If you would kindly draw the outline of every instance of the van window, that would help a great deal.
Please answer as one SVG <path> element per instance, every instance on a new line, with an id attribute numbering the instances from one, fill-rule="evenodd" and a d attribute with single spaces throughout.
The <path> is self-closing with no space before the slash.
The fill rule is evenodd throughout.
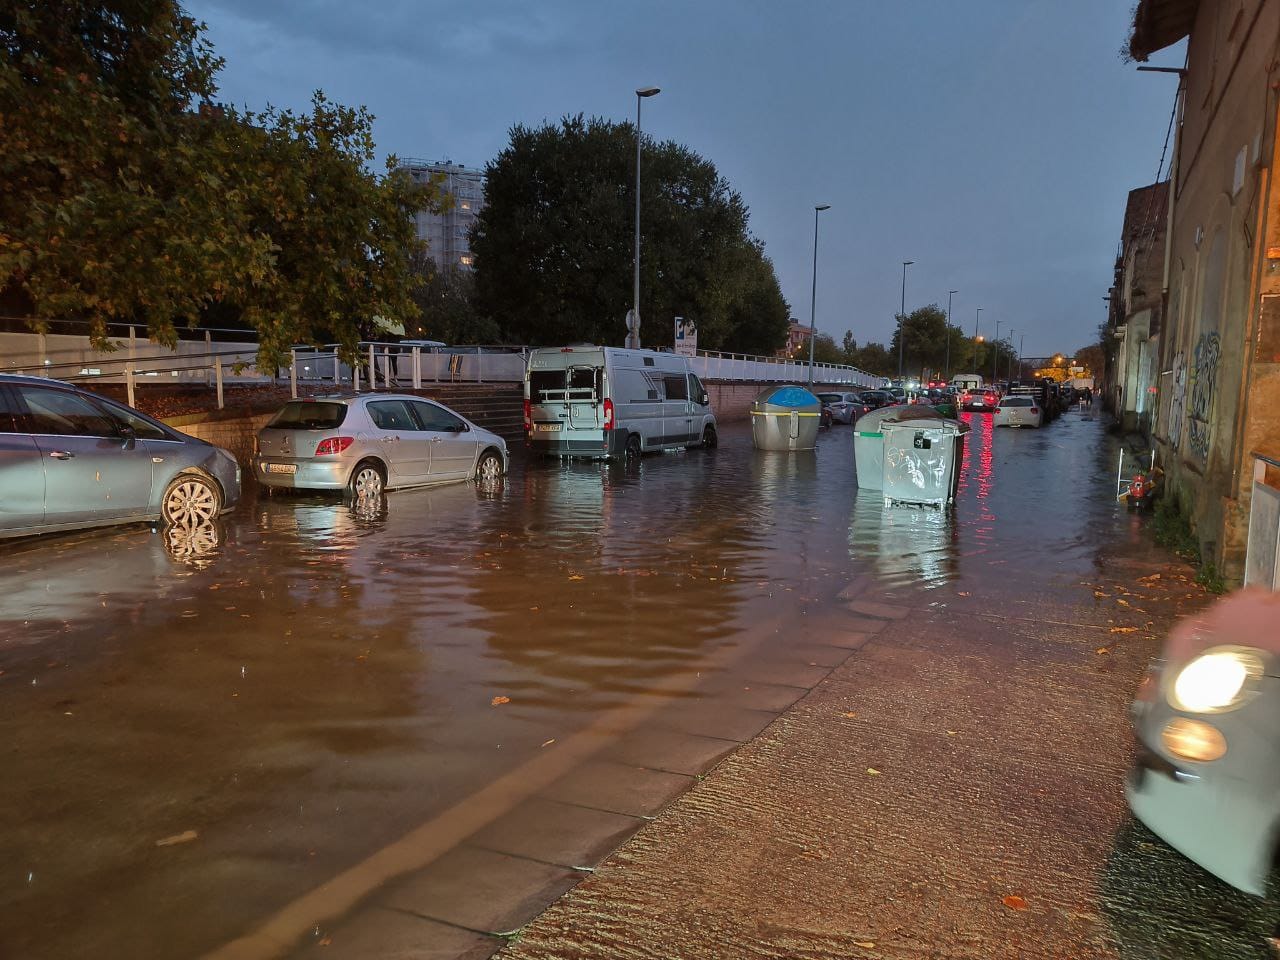
<path id="1" fill-rule="evenodd" d="M 531 402 L 540 403 L 552 400 L 562 401 L 566 383 L 566 372 L 562 369 L 547 371 L 531 371 L 529 375 L 529 395 Z"/>
<path id="2" fill-rule="evenodd" d="M 602 390 L 603 368 L 593 367 L 587 368 L 579 367 L 569 369 L 569 386 L 571 399 L 578 401 L 585 401 L 596 402 Z"/>
<path id="3" fill-rule="evenodd" d="M 663 377 L 665 395 L 668 400 L 688 400 L 688 381 L 684 375 L 667 375 Z"/>

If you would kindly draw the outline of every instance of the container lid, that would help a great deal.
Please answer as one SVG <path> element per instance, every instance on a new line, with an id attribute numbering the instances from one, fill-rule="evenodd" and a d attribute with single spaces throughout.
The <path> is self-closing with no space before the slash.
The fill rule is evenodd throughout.
<path id="1" fill-rule="evenodd" d="M 816 396 L 804 387 L 796 385 L 783 385 L 767 389 L 756 397 L 754 402 L 760 404 L 767 403 L 779 406 L 800 408 L 816 406 L 820 402 Z"/>

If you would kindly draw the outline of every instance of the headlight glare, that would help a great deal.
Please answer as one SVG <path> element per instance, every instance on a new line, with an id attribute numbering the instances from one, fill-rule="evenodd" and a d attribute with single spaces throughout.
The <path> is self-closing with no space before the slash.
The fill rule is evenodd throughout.
<path id="1" fill-rule="evenodd" d="M 1263 672 L 1263 664 L 1257 653 L 1247 648 L 1231 647 L 1220 647 L 1209 650 L 1191 660 L 1175 676 L 1170 694 L 1170 703 L 1177 709 L 1195 713 L 1215 713 L 1233 709 L 1242 703 L 1252 682 Z"/>

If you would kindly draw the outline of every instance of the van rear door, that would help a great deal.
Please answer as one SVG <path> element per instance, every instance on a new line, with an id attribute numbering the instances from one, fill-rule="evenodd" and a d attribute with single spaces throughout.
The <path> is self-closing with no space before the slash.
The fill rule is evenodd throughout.
<path id="1" fill-rule="evenodd" d="M 603 392 L 603 367 L 588 365 L 575 365 L 568 368 L 568 385 L 566 393 L 566 403 L 569 423 L 572 428 L 590 430 L 603 429 L 603 412 L 601 402 L 601 396 Z"/>

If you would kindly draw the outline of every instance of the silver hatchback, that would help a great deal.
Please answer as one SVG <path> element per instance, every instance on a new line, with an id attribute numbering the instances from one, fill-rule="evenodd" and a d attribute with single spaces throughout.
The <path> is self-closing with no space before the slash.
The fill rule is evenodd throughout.
<path id="1" fill-rule="evenodd" d="M 440 404 L 415 395 L 377 394 L 330 395 L 289 401 L 258 435 L 254 469 L 258 481 L 267 487 L 315 490 L 345 490 L 358 497 L 377 496 L 382 490 L 467 480 L 495 482 L 507 471 L 508 457 L 506 441 Z"/>
<path id="2" fill-rule="evenodd" d="M 158 519 L 187 527 L 203 524 L 234 507 L 241 494 L 240 467 L 227 451 L 164 425 L 126 406 L 57 380 L 0 374 L 0 538 Z"/>

